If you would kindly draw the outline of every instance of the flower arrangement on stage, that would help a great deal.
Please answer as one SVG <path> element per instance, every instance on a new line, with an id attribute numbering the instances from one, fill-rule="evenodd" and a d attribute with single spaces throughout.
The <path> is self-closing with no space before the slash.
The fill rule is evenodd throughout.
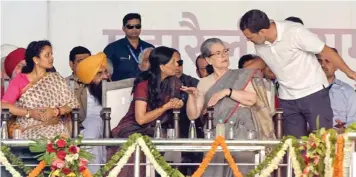
<path id="1" fill-rule="evenodd" d="M 347 134 L 347 133 L 343 135 L 344 143 L 344 148 L 343 166 L 343 176 L 346 177 L 351 176 L 349 175 L 351 163 L 351 155 L 354 150 L 353 147 L 353 143 L 349 138 Z"/>
<path id="2" fill-rule="evenodd" d="M 289 150 L 295 175 L 300 177 L 302 174 L 302 169 L 304 169 L 305 165 L 300 153 L 299 148 L 299 144 L 295 137 L 290 136 L 286 136 L 277 147 L 274 148 L 271 153 L 267 156 L 263 162 L 258 165 L 256 169 L 250 171 L 246 176 L 247 177 L 253 177 L 258 174 L 260 174 L 259 177 L 265 177 L 270 176 L 271 173 L 278 168 L 279 163 L 280 163 L 289 148 Z"/>
<path id="3" fill-rule="evenodd" d="M 265 177 L 270 176 L 273 171 L 278 168 L 279 164 L 288 150 L 293 168 L 295 176 L 300 177 L 345 177 L 349 176 L 351 160 L 351 155 L 353 151 L 353 143 L 349 138 L 348 132 L 356 132 L 356 123 L 352 123 L 346 130 L 345 134 L 339 134 L 333 129 L 327 130 L 321 129 L 298 141 L 295 137 L 289 136 L 284 137 L 280 144 L 274 148 L 272 152 L 254 169 L 249 172 L 245 177 L 253 177 L 257 175 L 260 177 Z M 12 154 L 10 148 L 3 145 L 1 146 L 0 161 L 13 176 L 43 177 L 43 169 L 47 166 L 51 166 L 51 172 L 49 177 L 65 176 L 82 177 L 90 177 L 92 176 L 86 166 L 93 156 L 82 148 L 78 147 L 82 139 L 80 136 L 76 141 L 62 136 L 58 136 L 52 139 L 45 139 L 37 140 L 35 144 L 30 144 L 30 150 L 36 153 L 40 153 L 37 157 L 41 160 L 36 168 L 26 167 L 24 164 L 16 155 Z M 106 175 L 116 177 L 120 172 L 138 146 L 139 146 L 147 158 L 162 177 L 183 177 L 182 173 L 168 164 L 157 150 L 148 136 L 143 136 L 140 134 L 132 134 L 121 148 L 94 176 L 101 177 Z M 221 146 L 224 154 L 233 172 L 234 176 L 238 177 L 242 176 L 235 162 L 230 153 L 223 137 L 217 137 L 197 170 L 194 172 L 193 177 L 198 177 L 202 176 L 214 156 L 218 146 Z M 19 174 L 21 173 L 15 170 L 20 168 L 26 175 Z M 17 165 L 15 169 L 13 165 Z"/>
<path id="4" fill-rule="evenodd" d="M 78 139 L 74 140 L 60 136 L 57 136 L 52 139 L 45 139 L 35 140 L 36 143 L 30 145 L 30 151 L 36 153 L 41 153 L 35 157 L 39 157 L 40 163 L 30 174 L 29 177 L 33 176 L 37 176 L 43 169 L 46 165 L 50 166 L 51 172 L 50 177 L 68 176 L 69 177 L 86 177 L 91 175 L 87 167 L 88 162 L 93 158 L 91 154 L 86 151 L 78 146 L 81 142 L 82 138 L 81 135 Z"/>
<path id="5" fill-rule="evenodd" d="M 312 133 L 307 136 L 303 136 L 301 144 L 300 149 L 303 153 L 303 158 L 306 165 L 303 171 L 303 176 L 318 176 L 333 177 L 332 165 L 335 157 L 335 145 L 336 141 L 337 133 L 334 129 L 329 129 L 328 131 L 322 128 Z"/>

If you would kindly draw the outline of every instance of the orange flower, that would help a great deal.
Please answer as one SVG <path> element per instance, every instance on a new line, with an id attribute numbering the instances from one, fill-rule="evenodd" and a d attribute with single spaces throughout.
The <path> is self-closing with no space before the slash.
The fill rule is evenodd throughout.
<path id="1" fill-rule="evenodd" d="M 41 161 L 36 168 L 31 171 L 28 176 L 29 177 L 37 177 L 45 167 L 46 165 L 45 161 Z"/>
<path id="2" fill-rule="evenodd" d="M 344 139 L 343 135 L 338 135 L 337 139 L 336 152 L 336 157 L 333 166 L 334 170 L 333 175 L 333 177 L 342 177 L 343 175 L 343 168 L 344 150 Z"/>
<path id="3" fill-rule="evenodd" d="M 232 170 L 235 177 L 242 177 L 242 175 L 238 169 L 238 168 L 227 147 L 224 137 L 220 136 L 218 136 L 212 144 L 212 146 L 210 150 L 207 153 L 205 157 L 202 162 L 192 176 L 193 177 L 201 177 L 205 171 L 216 152 L 217 148 L 219 145 L 221 146 L 225 157 L 228 162 L 229 165 Z"/>
<path id="4" fill-rule="evenodd" d="M 92 176 L 89 170 L 88 169 L 87 167 L 86 169 L 81 172 L 81 173 L 83 176 L 84 177 L 92 177 Z"/>

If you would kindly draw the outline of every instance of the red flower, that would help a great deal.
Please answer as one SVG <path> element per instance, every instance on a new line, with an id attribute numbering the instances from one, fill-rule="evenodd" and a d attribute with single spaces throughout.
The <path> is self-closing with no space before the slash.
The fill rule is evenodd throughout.
<path id="1" fill-rule="evenodd" d="M 80 172 L 84 171 L 86 168 L 85 166 L 80 166 L 79 169 Z"/>
<path id="2" fill-rule="evenodd" d="M 83 158 L 80 158 L 80 162 L 79 165 L 82 166 L 87 166 L 88 164 L 88 160 Z"/>
<path id="3" fill-rule="evenodd" d="M 313 143 L 312 146 L 313 150 L 314 149 L 317 147 L 316 143 Z"/>
<path id="4" fill-rule="evenodd" d="M 66 144 L 66 141 L 62 139 L 59 139 L 56 143 L 59 148 L 64 148 Z"/>
<path id="5" fill-rule="evenodd" d="M 71 169 L 67 168 L 63 168 L 62 170 L 62 174 L 63 172 L 66 176 L 67 175 L 71 173 Z"/>
<path id="6" fill-rule="evenodd" d="M 55 152 L 55 149 L 54 149 L 52 144 L 47 144 L 46 150 L 48 150 L 46 151 L 50 153 Z"/>
<path id="7" fill-rule="evenodd" d="M 74 154 L 78 152 L 77 149 L 78 148 L 74 146 L 70 146 L 68 150 L 70 153 Z"/>
<path id="8" fill-rule="evenodd" d="M 66 152 L 64 151 L 58 151 L 57 154 L 56 154 L 59 159 L 64 160 L 66 155 Z"/>
<path id="9" fill-rule="evenodd" d="M 51 167 L 51 171 L 55 171 L 57 168 L 56 167 L 52 165 Z"/>
<path id="10" fill-rule="evenodd" d="M 301 156 L 303 157 L 306 164 L 309 164 L 310 160 L 309 156 L 308 158 L 305 154 Z"/>

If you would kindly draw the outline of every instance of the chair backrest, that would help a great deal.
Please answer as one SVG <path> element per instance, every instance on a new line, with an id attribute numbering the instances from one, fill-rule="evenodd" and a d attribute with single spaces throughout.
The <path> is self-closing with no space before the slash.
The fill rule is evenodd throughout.
<path id="1" fill-rule="evenodd" d="M 130 104 L 132 100 L 132 97 L 131 93 L 134 81 L 134 78 L 130 79 L 128 79 L 117 81 L 111 82 L 103 81 L 102 87 L 103 91 L 102 94 L 103 103 L 103 107 L 110 107 L 112 112 L 111 113 L 111 122 L 110 120 L 111 129 L 115 128 L 123 117 L 125 116 L 129 108 Z"/>

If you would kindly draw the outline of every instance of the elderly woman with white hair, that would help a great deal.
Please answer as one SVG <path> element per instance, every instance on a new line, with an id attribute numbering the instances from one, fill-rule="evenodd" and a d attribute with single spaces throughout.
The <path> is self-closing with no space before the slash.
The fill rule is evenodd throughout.
<path id="1" fill-rule="evenodd" d="M 139 58 L 138 66 L 141 71 L 147 71 L 149 69 L 150 65 L 149 60 L 149 56 L 151 52 L 154 48 L 153 47 L 149 47 L 145 49 L 139 54 L 138 60 Z"/>
<path id="2" fill-rule="evenodd" d="M 229 59 L 229 50 L 219 38 L 209 38 L 201 45 L 201 51 L 202 57 L 206 59 L 214 68 L 214 72 L 210 75 L 201 79 L 197 87 L 182 87 L 182 90 L 189 94 L 187 104 L 187 116 L 192 120 L 197 118 L 205 114 L 208 107 L 214 107 L 214 113 L 213 128 L 215 131 L 215 127 L 218 122 L 226 124 L 227 127 L 231 122 L 234 127 L 236 139 L 247 139 L 247 130 L 255 130 L 258 139 L 275 139 L 273 127 L 272 114 L 267 101 L 266 92 L 261 75 L 257 70 L 241 69 L 233 70 L 229 69 L 230 62 Z M 204 176 L 222 176 L 227 177 L 232 176 L 230 168 L 223 166 L 209 166 Z M 236 162 L 241 163 L 252 163 L 255 155 L 251 152 L 238 152 L 232 154 Z M 224 162 L 224 156 L 220 151 L 212 161 L 218 163 Z M 241 172 L 245 174 L 253 167 L 239 166 Z M 228 134 L 229 128 L 225 128 L 225 134 Z"/>

